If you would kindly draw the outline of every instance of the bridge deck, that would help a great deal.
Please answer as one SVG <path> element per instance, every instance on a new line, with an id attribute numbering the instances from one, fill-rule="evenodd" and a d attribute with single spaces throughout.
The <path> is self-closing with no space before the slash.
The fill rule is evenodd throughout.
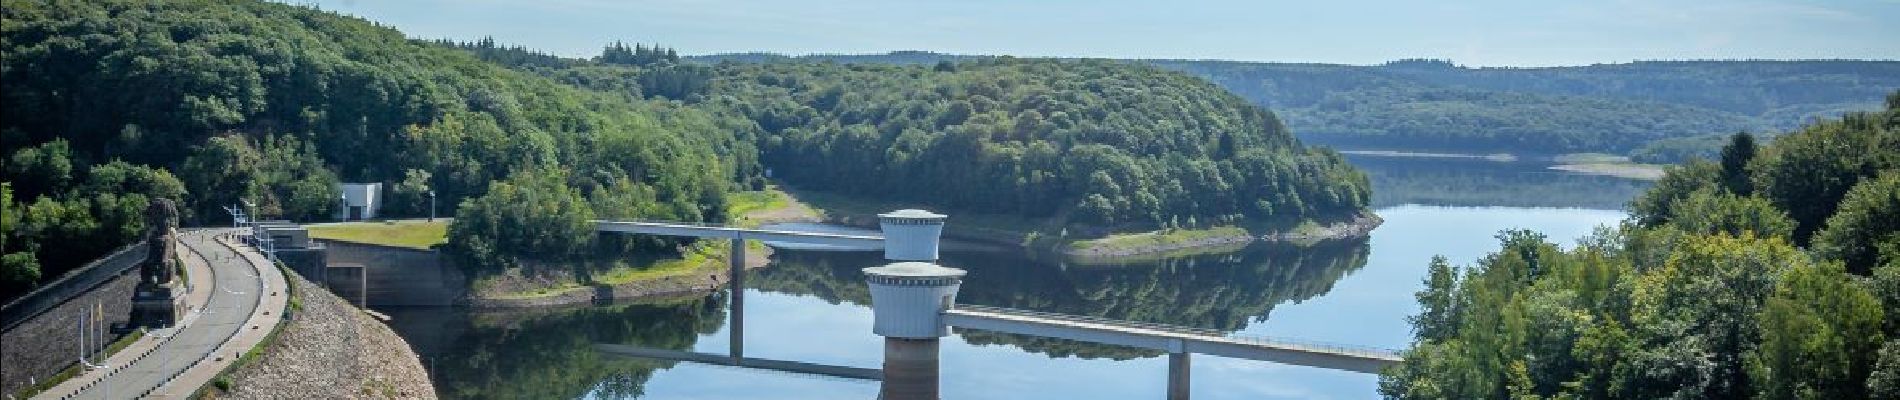
<path id="1" fill-rule="evenodd" d="M 872 249 L 882 249 L 884 238 L 877 236 L 848 235 L 808 232 L 737 228 L 713 225 L 703 225 L 672 222 L 616 221 L 594 220 L 596 231 L 696 237 L 755 240 L 836 246 Z"/>
<path id="2" fill-rule="evenodd" d="M 959 305 L 942 313 L 945 323 L 955 327 L 1048 337 L 1166 351 L 1172 353 L 1195 353 L 1368 373 L 1374 373 L 1401 360 L 1397 353 L 1387 349 L 1319 343 L 1276 338 L 1230 337 L 1214 330 L 981 306 Z"/>

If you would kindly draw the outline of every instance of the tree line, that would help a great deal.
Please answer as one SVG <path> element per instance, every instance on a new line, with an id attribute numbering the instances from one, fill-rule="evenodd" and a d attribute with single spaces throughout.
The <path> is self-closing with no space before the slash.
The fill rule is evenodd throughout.
<path id="1" fill-rule="evenodd" d="M 4 246 L 7 288 L 28 288 L 132 239 L 142 220 L 115 222 L 116 215 L 142 209 L 141 200 L 157 196 L 180 198 L 186 222 L 199 226 L 229 223 L 222 207 L 250 202 L 261 217 L 322 221 L 337 207 L 336 182 L 386 182 L 397 188 L 385 210 L 389 216 L 425 215 L 427 191 L 433 190 L 452 216 L 463 202 L 488 192 L 499 182 L 558 179 L 564 187 L 603 206 L 594 216 L 706 221 L 723 219 L 724 194 L 756 180 L 759 172 L 748 121 L 683 105 L 587 90 L 483 60 L 471 52 L 428 41 L 406 39 L 401 32 L 354 18 L 297 6 L 263 2 L 105 0 L 81 2 L 6 1 L 0 44 L 0 76 L 8 87 L 0 96 L 0 144 L 5 150 L 5 180 L 10 185 Z M 530 258 L 573 246 L 498 242 L 497 254 Z M 592 236 L 548 239 L 592 245 Z M 503 259 L 470 259 L 472 265 L 505 265 Z M 96 190 L 116 184 L 138 190 Z"/>
<path id="2" fill-rule="evenodd" d="M 455 218 L 446 249 L 476 276 L 545 268 L 569 269 L 579 261 L 672 247 L 678 243 L 592 234 L 590 218 L 723 222 L 728 192 L 763 188 L 766 166 L 796 185 L 860 196 L 886 197 L 953 211 L 1045 218 L 1092 232 L 1253 222 L 1285 227 L 1304 221 L 1344 219 L 1362 211 L 1367 201 L 1365 178 L 1331 151 L 1303 147 L 1269 112 L 1186 75 L 1123 62 L 1007 59 L 904 67 L 836 64 L 708 65 L 682 60 L 672 48 L 614 42 L 592 59 L 564 59 L 484 39 L 472 43 L 408 39 L 392 28 L 311 8 L 266 2 L 212 0 L 45 2 L 8 0 L 0 33 L 0 133 L 8 192 L 4 284 L 26 289 L 133 239 L 139 221 L 114 222 L 152 197 L 179 197 L 187 224 L 227 224 L 224 207 L 250 203 L 257 218 L 325 220 L 337 206 L 339 182 L 386 182 L 388 216 L 426 216 L 431 191 Z"/>
<path id="3" fill-rule="evenodd" d="M 1857 113 L 1808 125 L 1759 147 L 1751 135 L 1733 134 L 1714 161 L 1694 161 L 1671 168 L 1663 179 L 1631 203 L 1632 217 L 1618 227 L 1605 227 L 1566 251 L 1532 231 L 1501 232 L 1501 248 L 1469 267 L 1452 267 L 1442 258 L 1434 259 L 1417 297 L 1422 311 L 1411 319 L 1416 338 L 1403 363 L 1382 373 L 1379 391 L 1388 398 L 1827 398 L 1895 398 L 1900 395 L 1900 130 L 1900 91 L 1886 97 L 1886 111 Z"/>

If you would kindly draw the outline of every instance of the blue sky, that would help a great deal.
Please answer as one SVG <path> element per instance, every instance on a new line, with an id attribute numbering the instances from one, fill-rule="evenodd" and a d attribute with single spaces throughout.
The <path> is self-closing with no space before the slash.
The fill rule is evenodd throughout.
<path id="1" fill-rule="evenodd" d="M 1624 1 L 1459 0 L 1377 1 L 1343 0 L 1300 1 L 950 0 L 848 0 L 826 1 L 748 0 L 291 0 L 392 25 L 413 37 L 471 39 L 491 35 L 503 43 L 518 44 L 565 56 L 592 56 L 609 41 L 660 43 L 690 54 L 764 51 L 790 54 L 883 52 L 895 50 L 926 50 L 950 53 L 1129 58 L 1170 58 L 1370 64 L 1401 58 L 1447 58 L 1466 65 L 1499 66 L 1577 65 L 1658 59 L 1817 58 L 1900 59 L 1900 0 Z"/>

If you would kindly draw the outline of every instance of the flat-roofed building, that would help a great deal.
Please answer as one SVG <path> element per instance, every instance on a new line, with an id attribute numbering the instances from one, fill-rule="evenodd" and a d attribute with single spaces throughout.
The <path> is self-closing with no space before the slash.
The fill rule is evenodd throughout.
<path id="1" fill-rule="evenodd" d="M 364 220 L 377 218 L 378 213 L 384 200 L 381 195 L 382 183 L 344 183 L 339 186 L 341 194 L 339 206 L 335 212 L 334 217 L 339 220 L 348 221 Z"/>

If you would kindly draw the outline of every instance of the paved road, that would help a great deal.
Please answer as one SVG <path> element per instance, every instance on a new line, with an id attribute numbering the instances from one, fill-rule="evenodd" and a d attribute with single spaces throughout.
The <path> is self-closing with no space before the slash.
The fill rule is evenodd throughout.
<path id="1" fill-rule="evenodd" d="M 202 256 L 210 265 L 213 276 L 208 305 L 186 317 L 188 324 L 151 353 L 93 386 L 77 393 L 72 399 L 133 399 L 163 384 L 182 371 L 197 363 L 238 331 L 257 308 L 265 291 L 253 267 L 238 254 L 213 240 L 213 235 L 228 233 L 228 229 L 180 232 L 180 242 L 195 251 L 180 255 L 184 257 Z"/>

